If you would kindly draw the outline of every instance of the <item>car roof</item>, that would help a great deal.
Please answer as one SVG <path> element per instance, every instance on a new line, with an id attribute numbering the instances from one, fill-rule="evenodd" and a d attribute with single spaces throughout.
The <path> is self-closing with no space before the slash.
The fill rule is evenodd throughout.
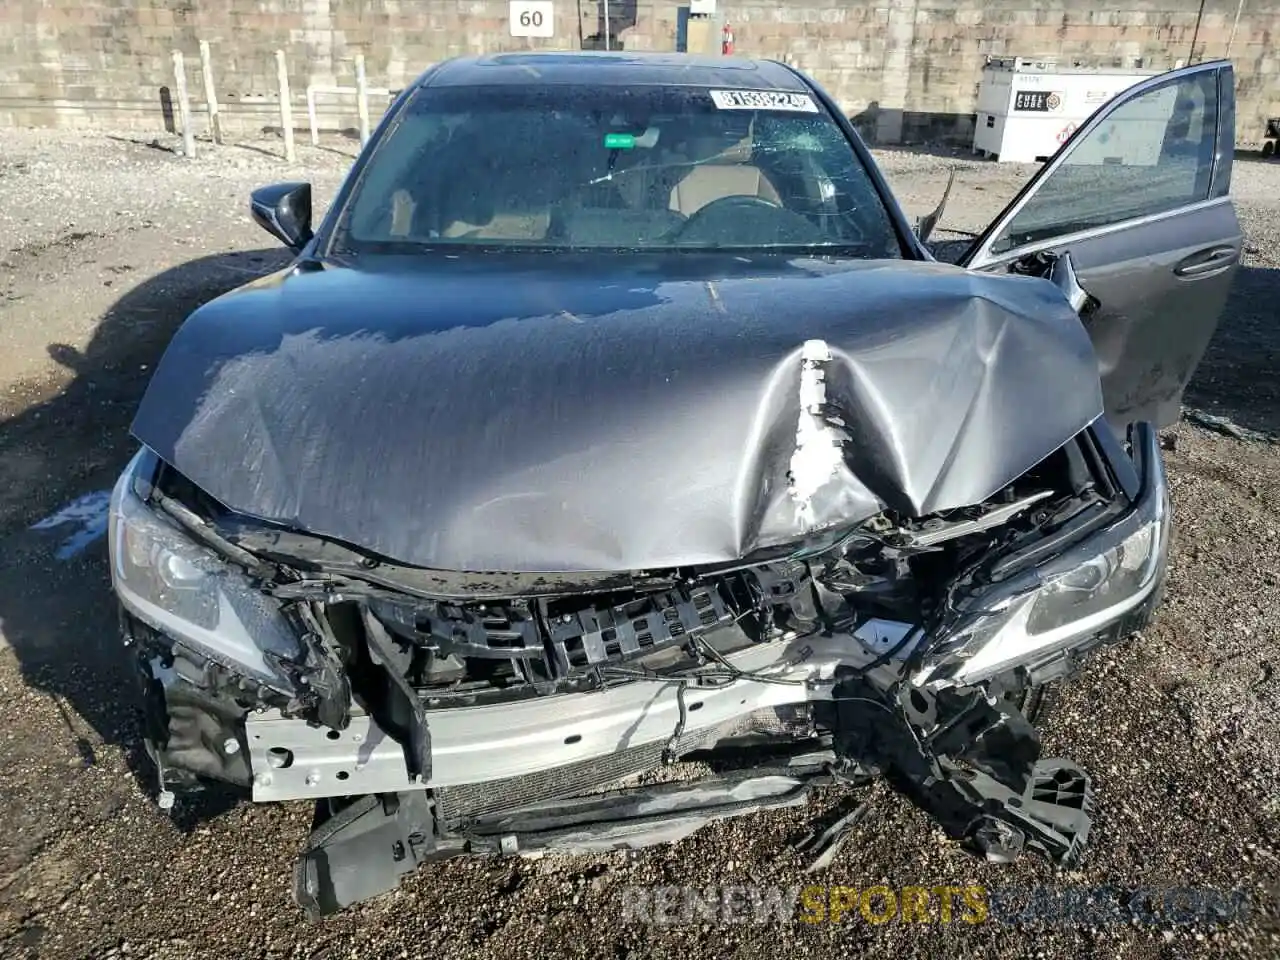
<path id="1" fill-rule="evenodd" d="M 480 57 L 462 57 L 445 61 L 421 76 L 417 84 L 435 86 L 466 86 L 524 84 L 588 84 L 597 86 L 676 85 L 804 92 L 810 89 L 801 77 L 781 63 L 732 57 L 684 54 L 588 51 L 498 53 Z"/>

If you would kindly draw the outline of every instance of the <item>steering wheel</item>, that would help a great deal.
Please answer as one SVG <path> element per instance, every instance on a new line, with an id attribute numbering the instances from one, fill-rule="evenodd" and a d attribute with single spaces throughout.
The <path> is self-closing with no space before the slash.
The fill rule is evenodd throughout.
<path id="1" fill-rule="evenodd" d="M 764 198 L 748 195 L 728 195 L 709 202 L 693 213 L 669 238 L 674 242 L 694 240 L 701 243 L 742 242 L 745 236 L 749 243 L 753 233 L 764 235 L 759 242 L 812 242 L 815 228 L 806 218 Z"/>

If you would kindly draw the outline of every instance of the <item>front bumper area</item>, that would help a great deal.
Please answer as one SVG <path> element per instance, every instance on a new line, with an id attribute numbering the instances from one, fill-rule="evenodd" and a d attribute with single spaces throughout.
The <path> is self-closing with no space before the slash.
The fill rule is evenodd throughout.
<path id="1" fill-rule="evenodd" d="M 805 804 L 810 783 L 800 776 L 766 775 L 708 780 L 693 784 L 661 784 L 572 801 L 537 804 L 520 811 L 476 820 L 464 834 L 446 838 L 436 836 L 437 810 L 424 792 L 363 796 L 338 809 L 321 808 L 314 831 L 294 870 L 295 900 L 313 920 L 394 888 L 401 878 L 425 863 L 465 854 L 509 855 L 545 852 L 584 853 L 649 846 L 681 840 L 713 820 Z"/>
<path id="2" fill-rule="evenodd" d="M 952 635 L 929 636 L 916 624 L 870 619 L 853 628 L 824 626 L 751 645 L 726 655 L 739 680 L 702 687 L 695 673 L 623 683 L 590 692 L 541 696 L 500 704 L 428 709 L 430 775 L 413 779 L 405 743 L 356 706 L 343 728 L 322 725 L 299 706 L 303 695 L 273 672 L 279 658 L 266 658 L 258 672 L 237 672 L 231 659 L 210 654 L 213 635 L 178 637 L 119 585 L 126 644 L 132 649 L 148 696 L 148 744 L 160 770 L 161 796 L 210 778 L 242 785 L 259 801 L 310 799 L 318 803 L 317 827 L 297 869 L 296 898 L 311 914 L 328 912 L 391 887 L 417 863 L 453 855 L 598 850 L 676 840 L 714 819 L 803 802 L 810 786 L 882 774 L 938 820 L 948 833 L 996 860 L 1010 860 L 1027 848 L 1065 865 L 1079 857 L 1090 828 L 1090 779 L 1069 761 L 1042 759 L 1038 735 L 1014 704 L 1025 688 L 1072 672 L 1088 649 L 1129 636 L 1146 624 L 1159 600 L 1167 538 L 1167 494 L 1154 433 L 1140 430 L 1134 445 L 1143 483 L 1129 513 L 1100 533 L 1112 540 L 1130 538 L 1134 517 L 1154 516 L 1152 575 L 1137 592 L 1092 605 L 1089 619 L 1039 634 L 1010 617 L 991 635 L 969 625 Z M 655 773 L 674 760 L 706 760 L 713 773 L 687 783 L 654 785 Z M 245 593 L 230 572 L 219 580 L 223 595 Z M 1011 595 L 1008 610 L 1027 600 L 1026 591 Z"/>
<path id="3" fill-rule="evenodd" d="M 860 645 L 850 637 L 832 636 L 762 644 L 729 658 L 742 671 L 770 669 L 780 682 L 741 680 L 726 686 L 701 688 L 694 684 L 639 682 L 588 693 L 534 699 L 498 705 L 434 710 L 427 715 L 432 737 L 432 776 L 421 788 L 460 792 L 471 786 L 553 774 L 557 770 L 591 763 L 607 768 L 610 758 L 641 746 L 660 754 L 679 726 L 684 749 L 779 727 L 778 712 L 828 695 L 837 666 L 855 656 Z M 410 785 L 403 748 L 364 713 L 353 716 L 350 727 L 340 733 L 269 710 L 246 717 L 246 736 L 255 771 L 254 800 L 313 799 L 324 796 L 404 790 Z"/>
<path id="4" fill-rule="evenodd" d="M 393 888 L 403 875 L 423 863 L 455 856 L 585 852 L 641 847 L 682 839 L 714 820 L 806 803 L 811 787 L 854 783 L 879 773 L 937 819 L 948 833 L 995 860 L 1010 860 L 1029 849 L 1065 865 L 1078 858 L 1088 838 L 1092 804 L 1089 777 L 1068 761 L 1041 759 L 1038 735 L 1016 709 L 1004 703 L 993 708 L 984 691 L 966 689 L 894 691 L 904 663 L 895 657 L 866 672 L 849 666 L 862 648 L 850 637 L 798 638 L 787 645 L 798 661 L 790 668 L 815 678 L 802 687 L 745 680 L 707 694 L 685 689 L 686 730 L 672 736 L 679 714 L 678 691 L 644 684 L 563 698 L 559 709 L 522 719 L 504 718 L 500 708 L 468 727 L 469 710 L 458 710 L 453 724 L 431 717 L 438 780 L 410 785 L 403 748 L 370 718 L 358 715 L 342 733 L 280 716 L 277 709 L 208 712 L 197 740 L 184 710 L 169 713 L 168 741 L 153 747 L 166 789 L 179 789 L 164 771 L 201 756 L 210 776 L 250 783 L 254 797 L 313 798 L 317 803 L 317 824 L 295 870 L 295 898 L 308 914 L 317 918 Z M 703 761 L 711 772 L 687 782 L 652 783 L 670 761 Z M 205 693 L 184 690 L 188 671 L 167 667 L 161 689 L 174 704 L 193 702 Z M 486 745 L 505 736 L 501 750 Z"/>
<path id="5" fill-rule="evenodd" d="M 566 801 L 548 801 L 518 810 L 474 819 L 462 832 L 439 837 L 438 805 L 424 792 L 362 796 L 341 807 L 321 803 L 313 833 L 294 867 L 294 899 L 313 920 L 394 889 L 402 878 L 424 864 L 463 855 L 581 854 L 650 846 L 682 840 L 711 822 L 763 811 L 806 805 L 811 787 L 833 783 L 833 779 L 813 766 L 785 772 L 759 771 L 692 782 L 637 787 Z M 1090 779 L 1066 760 L 1039 761 L 1024 790 L 1016 793 L 979 774 L 965 784 L 974 806 L 1012 811 L 1013 824 L 995 815 L 972 818 L 965 834 L 993 860 L 1006 862 L 1019 856 L 1029 835 L 1042 851 L 1047 843 L 1058 862 L 1073 863 L 1087 840 L 1093 803 Z M 964 817 L 963 804 L 941 802 L 934 809 L 948 809 Z"/>

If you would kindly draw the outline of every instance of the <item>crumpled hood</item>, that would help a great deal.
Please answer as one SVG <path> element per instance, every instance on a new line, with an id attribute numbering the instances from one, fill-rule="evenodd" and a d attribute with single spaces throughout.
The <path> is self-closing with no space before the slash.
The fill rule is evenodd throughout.
<path id="1" fill-rule="evenodd" d="M 203 306 L 178 331 L 155 373 L 132 427 L 136 438 L 233 511 L 338 539 L 407 564 L 471 571 L 622 571 L 730 561 L 834 523 L 861 520 L 887 507 L 916 516 L 979 502 L 1033 466 L 1102 414 L 1097 362 L 1084 328 L 1055 286 L 1045 280 L 977 274 L 941 264 L 692 257 L 652 258 L 526 258 L 436 256 L 273 275 Z"/>

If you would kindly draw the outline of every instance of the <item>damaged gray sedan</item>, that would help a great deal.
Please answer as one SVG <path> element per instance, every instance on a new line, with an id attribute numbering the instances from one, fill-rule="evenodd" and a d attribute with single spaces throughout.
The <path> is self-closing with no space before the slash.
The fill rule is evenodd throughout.
<path id="1" fill-rule="evenodd" d="M 109 543 L 126 647 L 138 668 L 162 802 L 214 780 L 239 785 L 257 801 L 312 800 L 317 824 L 295 872 L 297 902 L 319 915 L 388 889 L 422 862 L 456 855 L 601 850 L 679 839 L 713 819 L 803 803 L 811 785 L 882 775 L 973 849 L 1004 861 L 1028 849 L 1065 864 L 1078 858 L 1090 828 L 1091 780 L 1070 760 L 1043 758 L 1033 720 L 1045 686 L 1074 673 L 1097 645 L 1124 640 L 1148 622 L 1162 592 L 1171 512 L 1155 429 L 1171 420 L 1218 321 L 1242 244 L 1229 194 L 1234 128 L 1231 66 L 1209 62 L 1145 81 L 1099 109 L 954 265 L 937 262 L 924 244 L 937 213 L 911 229 L 857 135 L 826 94 L 791 68 L 773 62 L 586 53 L 508 55 L 446 62 L 427 71 L 389 110 L 315 233 L 307 184 L 280 184 L 253 195 L 254 217 L 297 253 L 290 267 L 205 304 L 179 329 L 155 373 L 132 428 L 142 446 L 114 490 Z M 707 777 L 655 785 L 643 774 L 674 760 L 706 760 Z"/>

